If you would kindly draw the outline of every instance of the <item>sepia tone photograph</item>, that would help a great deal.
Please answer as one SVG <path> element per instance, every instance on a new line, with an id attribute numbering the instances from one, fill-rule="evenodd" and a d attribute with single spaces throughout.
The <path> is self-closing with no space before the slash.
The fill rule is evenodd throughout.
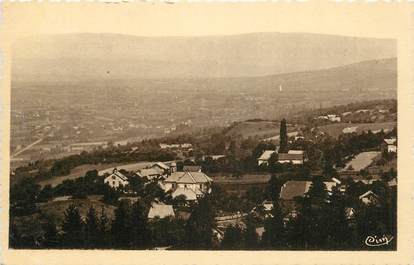
<path id="1" fill-rule="evenodd" d="M 154 26 L 153 21 L 135 18 L 136 26 L 123 27 L 134 16 L 148 11 L 147 17 L 178 18 L 174 5 L 164 4 L 168 7 L 161 12 L 145 9 L 134 12 L 107 27 L 104 21 L 118 16 L 103 12 L 92 18 L 103 25 L 78 22 L 44 11 L 36 13 L 46 15 L 30 30 L 17 32 L 10 46 L 10 106 L 8 244 L 9 249 L 169 250 L 245 250 L 252 251 L 275 250 L 397 251 L 398 132 L 398 39 L 392 31 L 362 31 L 356 28 L 341 30 L 330 27 L 287 27 L 291 18 L 276 12 L 261 12 L 263 21 L 244 27 L 237 25 L 245 16 L 230 15 L 236 22 L 223 25 L 227 13 L 207 9 L 205 13 L 194 12 L 191 18 L 194 24 L 186 29 L 185 21 Z M 311 23 L 308 16 L 300 25 Z"/>

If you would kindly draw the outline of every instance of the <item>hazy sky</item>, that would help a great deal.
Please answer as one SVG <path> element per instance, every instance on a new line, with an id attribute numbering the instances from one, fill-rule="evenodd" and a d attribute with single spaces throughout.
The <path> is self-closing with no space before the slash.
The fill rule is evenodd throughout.
<path id="1" fill-rule="evenodd" d="M 7 3 L 3 4 L 5 32 L 13 39 L 17 37 L 26 35 L 80 32 L 106 32 L 150 36 L 179 35 L 202 35 L 231 34 L 251 32 L 306 32 L 368 37 L 391 38 L 399 37 L 397 28 L 404 24 L 398 18 L 407 6 L 399 4 L 355 4 L 335 3 L 326 1 L 325 5 L 317 4 L 321 1 L 314 1 L 310 3 L 297 4 L 277 3 L 253 3 L 236 4 L 232 3 L 222 4 L 218 3 L 206 4 L 195 3 L 191 4 L 139 3 L 138 2 L 118 4 L 91 3 L 87 4 L 71 3 L 64 4 L 60 3 Z"/>

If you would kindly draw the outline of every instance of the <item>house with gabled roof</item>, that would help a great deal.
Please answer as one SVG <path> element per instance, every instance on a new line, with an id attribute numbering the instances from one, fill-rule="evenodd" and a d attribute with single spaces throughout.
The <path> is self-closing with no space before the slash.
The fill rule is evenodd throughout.
<path id="1" fill-rule="evenodd" d="M 175 172 L 171 174 L 168 178 L 163 181 L 165 192 L 169 191 L 176 192 L 176 197 L 182 194 L 187 196 L 193 198 L 193 193 L 198 197 L 202 196 L 206 193 L 210 193 L 210 187 L 213 180 L 202 172 L 191 172 L 188 171 L 184 172 Z"/>
<path id="2" fill-rule="evenodd" d="M 162 162 L 157 162 L 150 167 L 152 168 L 157 168 L 161 170 L 166 174 L 167 174 L 170 169 L 170 166 Z"/>
<path id="3" fill-rule="evenodd" d="M 120 172 L 116 169 L 118 168 L 114 168 L 113 173 L 108 176 L 104 179 L 104 183 L 108 185 L 112 188 L 118 189 L 118 188 L 127 186 L 129 183 L 128 178 Z"/>
<path id="4" fill-rule="evenodd" d="M 265 165 L 269 165 L 269 161 L 273 154 L 277 153 L 277 151 L 275 150 L 265 150 L 262 154 L 257 160 L 258 164 L 258 166 Z"/>
<path id="5" fill-rule="evenodd" d="M 366 205 L 377 205 L 379 202 L 379 196 L 375 194 L 372 190 L 370 190 L 366 192 L 359 196 L 359 200 Z"/>
<path id="6" fill-rule="evenodd" d="M 388 153 L 396 153 L 397 151 L 397 139 L 395 138 L 387 138 L 383 140 L 385 141 L 384 142 Z"/>
<path id="7" fill-rule="evenodd" d="M 135 172 L 135 176 L 139 177 L 140 178 L 146 178 L 149 180 L 158 180 L 166 178 L 171 173 L 176 171 L 176 163 L 174 162 L 166 163 L 160 162 L 156 162 L 150 166 L 142 169 L 140 169 Z"/>
<path id="8" fill-rule="evenodd" d="M 305 154 L 303 150 L 289 150 L 288 153 L 279 153 L 278 158 L 278 163 L 284 164 L 287 163 L 291 163 L 296 165 L 303 164 L 305 161 Z"/>
<path id="9" fill-rule="evenodd" d="M 139 177 L 140 178 L 146 178 L 149 180 L 157 180 L 161 178 L 165 173 L 164 174 L 164 170 L 161 169 L 156 167 L 150 167 L 152 168 L 147 168 L 141 169 L 135 172 L 135 175 Z"/>

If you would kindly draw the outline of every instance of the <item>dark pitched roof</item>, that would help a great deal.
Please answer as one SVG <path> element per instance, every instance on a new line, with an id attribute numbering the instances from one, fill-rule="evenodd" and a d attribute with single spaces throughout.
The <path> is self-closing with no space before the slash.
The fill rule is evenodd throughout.
<path id="1" fill-rule="evenodd" d="M 175 172 L 170 175 L 165 181 L 165 182 L 176 183 L 185 183 L 185 184 L 189 183 L 193 183 L 197 184 L 202 183 L 212 182 L 212 179 L 205 174 L 201 172 L 190 172 L 186 171 L 188 172 Z"/>
<path id="2" fill-rule="evenodd" d="M 291 153 L 279 153 L 278 158 L 278 160 L 302 160 L 304 159 L 304 155 L 303 154 Z"/>
<path id="3" fill-rule="evenodd" d="M 281 189 L 280 198 L 284 200 L 291 200 L 295 198 L 295 197 L 302 196 L 307 192 L 311 183 L 310 181 L 287 181 L 282 187 Z"/>

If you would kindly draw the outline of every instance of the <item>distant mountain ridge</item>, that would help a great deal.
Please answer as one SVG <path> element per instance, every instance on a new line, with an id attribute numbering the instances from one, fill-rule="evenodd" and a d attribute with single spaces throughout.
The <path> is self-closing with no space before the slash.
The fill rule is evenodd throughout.
<path id="1" fill-rule="evenodd" d="M 201 78 L 228 78 L 266 76 L 278 74 L 319 70 L 342 66 L 370 60 L 396 57 L 396 41 L 389 39 L 376 39 L 302 33 L 257 33 L 222 36 L 182 37 L 145 37 L 126 35 L 85 33 L 43 36 L 23 39 L 14 44 L 12 68 L 13 80 L 24 81 L 49 81 L 58 80 L 62 82 L 76 80 L 81 81 L 127 79 Z"/>

